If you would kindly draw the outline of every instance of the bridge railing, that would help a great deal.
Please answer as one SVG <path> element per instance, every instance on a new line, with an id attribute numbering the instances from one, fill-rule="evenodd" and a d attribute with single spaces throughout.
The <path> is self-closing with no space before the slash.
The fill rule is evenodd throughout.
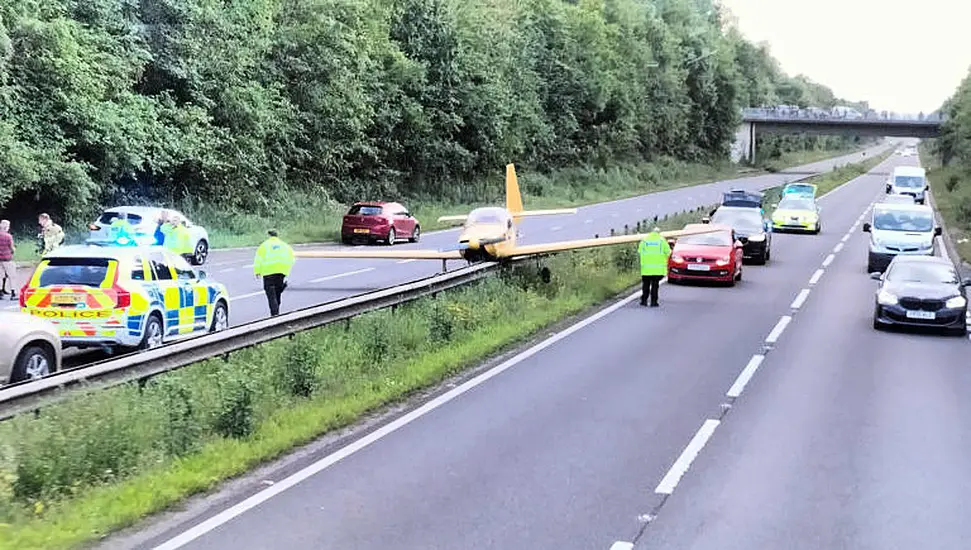
<path id="1" fill-rule="evenodd" d="M 922 117 L 918 115 L 912 117 L 872 111 L 864 113 L 858 111 L 836 110 L 830 110 L 818 108 L 799 108 L 779 106 L 775 107 L 746 108 L 742 110 L 742 117 L 747 120 L 784 121 L 812 120 L 819 121 L 852 121 L 859 120 L 879 122 L 918 123 L 939 123 L 946 119 L 941 113 L 933 113 Z"/>

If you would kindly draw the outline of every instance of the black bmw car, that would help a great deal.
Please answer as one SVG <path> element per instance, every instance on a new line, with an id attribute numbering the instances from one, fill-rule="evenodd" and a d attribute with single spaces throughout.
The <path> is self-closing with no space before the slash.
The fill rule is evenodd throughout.
<path id="1" fill-rule="evenodd" d="M 771 243 L 772 237 L 768 223 L 762 215 L 760 208 L 729 206 L 721 206 L 708 218 L 704 218 L 706 223 L 720 224 L 732 227 L 743 244 L 743 259 L 752 260 L 759 264 L 765 264 L 771 257 Z"/>
<path id="2" fill-rule="evenodd" d="M 881 282 L 876 294 L 873 324 L 875 329 L 893 326 L 938 328 L 953 334 L 963 336 L 967 334 L 967 304 L 966 287 L 971 285 L 971 279 L 961 280 L 950 260 L 934 256 L 897 255 L 883 274 L 871 272 L 871 277 Z"/>

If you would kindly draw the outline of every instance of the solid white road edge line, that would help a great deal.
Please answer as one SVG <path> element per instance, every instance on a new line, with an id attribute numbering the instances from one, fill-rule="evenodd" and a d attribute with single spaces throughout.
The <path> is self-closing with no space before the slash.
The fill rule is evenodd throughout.
<path id="1" fill-rule="evenodd" d="M 336 279 L 355 275 L 375 270 L 376 269 L 373 267 L 362 269 L 338 274 L 322 277 L 308 281 L 311 283 L 317 283 Z"/>
<path id="2" fill-rule="evenodd" d="M 775 343 L 781 335 L 792 319 L 792 317 L 787 315 L 780 318 L 778 322 L 767 337 L 765 342 L 770 343 Z"/>
<path id="3" fill-rule="evenodd" d="M 829 254 L 823 262 L 822 265 L 824 267 L 828 267 L 832 262 L 835 258 L 834 254 Z"/>
<path id="4" fill-rule="evenodd" d="M 765 356 L 760 354 L 755 354 L 744 368 L 726 394 L 728 397 L 735 398 L 741 395 L 745 387 L 765 358 Z"/>
<path id="5" fill-rule="evenodd" d="M 611 545 L 610 550 L 632 550 L 634 547 L 633 543 L 629 542 L 621 541 L 616 541 Z"/>
<path id="6" fill-rule="evenodd" d="M 833 252 L 836 253 L 840 252 L 843 248 L 844 246 L 845 245 L 841 242 L 834 247 Z"/>
<path id="7" fill-rule="evenodd" d="M 687 471 L 693 461 L 710 438 L 721 421 L 711 419 L 706 419 L 684 450 L 655 489 L 655 493 L 671 495 L 682 477 Z"/>
<path id="8" fill-rule="evenodd" d="M 809 281 L 810 286 L 811 285 L 815 285 L 819 280 L 824 273 L 824 269 L 817 269 L 812 276 Z"/>
<path id="9" fill-rule="evenodd" d="M 790 305 L 790 309 L 799 309 L 804 303 L 808 297 L 811 289 L 803 288 Z"/>
<path id="10" fill-rule="evenodd" d="M 633 294 L 554 335 L 455 388 L 435 398 L 418 408 L 341 448 L 327 456 L 269 487 L 236 504 L 214 516 L 190 528 L 173 538 L 155 547 L 154 550 L 176 550 L 279 494 L 376 442 L 476 387 L 565 338 L 606 316 L 620 309 L 640 297 L 640 291 Z"/>

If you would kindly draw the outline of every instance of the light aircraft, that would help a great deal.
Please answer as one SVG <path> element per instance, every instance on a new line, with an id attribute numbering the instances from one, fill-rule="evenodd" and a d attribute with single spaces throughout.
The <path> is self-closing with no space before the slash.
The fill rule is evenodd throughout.
<path id="1" fill-rule="evenodd" d="M 441 216 L 439 222 L 464 222 L 463 229 L 455 246 L 440 250 L 388 250 L 384 249 L 295 251 L 294 256 L 308 258 L 371 258 L 443 260 L 466 260 L 471 263 L 482 261 L 499 261 L 515 257 L 529 256 L 561 251 L 636 242 L 640 241 L 646 234 L 635 234 L 528 245 L 518 245 L 516 226 L 521 219 L 527 217 L 578 213 L 576 208 L 528 211 L 524 209 L 514 164 L 507 164 L 506 169 L 506 207 L 486 207 L 474 209 L 467 215 Z M 712 229 L 686 231 L 682 230 L 660 232 L 661 236 L 669 240 L 688 235 L 716 232 Z"/>

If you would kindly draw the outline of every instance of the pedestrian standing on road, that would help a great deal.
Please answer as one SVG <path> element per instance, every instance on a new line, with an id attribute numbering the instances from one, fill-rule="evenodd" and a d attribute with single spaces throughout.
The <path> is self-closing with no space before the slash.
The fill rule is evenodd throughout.
<path id="1" fill-rule="evenodd" d="M 50 216 L 46 213 L 43 213 L 38 216 L 38 222 L 41 230 L 38 236 L 41 254 L 46 255 L 58 247 L 63 243 L 65 237 L 63 230 L 58 224 L 54 223 Z"/>
<path id="2" fill-rule="evenodd" d="M 271 316 L 279 316 L 282 294 L 287 286 L 286 278 L 290 274 L 294 261 L 293 249 L 278 237 L 277 231 L 272 229 L 268 231 L 269 237 L 257 249 L 254 261 L 254 273 L 258 279 L 262 277 L 264 290 L 267 297 Z"/>
<path id="3" fill-rule="evenodd" d="M 658 307 L 659 282 L 667 273 L 668 259 L 671 253 L 670 244 L 660 235 L 660 228 L 656 227 L 641 240 L 638 247 L 642 279 L 642 295 L 640 301 L 640 306 L 647 306 L 650 297 L 650 307 Z"/>
<path id="4" fill-rule="evenodd" d="M 10 300 L 16 299 L 16 265 L 12 259 L 16 250 L 13 238 L 9 231 L 11 223 L 7 220 L 0 220 L 0 278 L 2 278 L 2 283 L 0 283 L 0 299 L 8 293 L 6 289 L 9 282 L 10 287 Z"/>

